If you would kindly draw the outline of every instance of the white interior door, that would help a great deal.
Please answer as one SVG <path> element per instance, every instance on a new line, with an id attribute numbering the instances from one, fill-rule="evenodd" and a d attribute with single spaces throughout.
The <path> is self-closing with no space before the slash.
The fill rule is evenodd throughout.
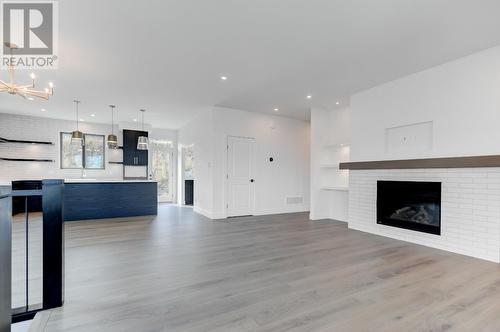
<path id="1" fill-rule="evenodd" d="M 228 217 L 249 215 L 253 215 L 254 211 L 255 193 L 254 164 L 254 151 L 255 139 L 251 138 L 228 136 L 227 153 L 227 180 L 228 184 L 227 213 Z"/>

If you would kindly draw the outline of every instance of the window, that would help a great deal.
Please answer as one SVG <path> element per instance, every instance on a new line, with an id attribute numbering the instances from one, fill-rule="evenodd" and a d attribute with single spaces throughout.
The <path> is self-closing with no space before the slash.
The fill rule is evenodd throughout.
<path id="1" fill-rule="evenodd" d="M 71 140 L 72 133 L 63 133 L 62 131 L 60 140 L 61 146 L 61 169 L 79 169 L 83 168 L 88 169 L 104 169 L 105 155 L 104 153 L 105 149 L 105 139 L 104 135 L 84 134 L 83 145 L 78 144 L 74 141 Z"/>
<path id="2" fill-rule="evenodd" d="M 152 139 L 149 142 L 149 148 L 152 158 L 152 172 L 153 178 L 158 184 L 158 202 L 169 202 L 173 201 L 173 146 L 172 142 Z"/>

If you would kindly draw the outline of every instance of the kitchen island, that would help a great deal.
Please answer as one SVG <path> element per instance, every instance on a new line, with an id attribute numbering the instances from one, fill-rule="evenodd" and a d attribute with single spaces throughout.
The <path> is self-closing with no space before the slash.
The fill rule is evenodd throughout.
<path id="1" fill-rule="evenodd" d="M 153 215 L 157 215 L 157 182 L 145 180 L 108 180 L 86 179 L 65 179 L 64 200 L 64 221 L 71 221 L 97 219 Z"/>

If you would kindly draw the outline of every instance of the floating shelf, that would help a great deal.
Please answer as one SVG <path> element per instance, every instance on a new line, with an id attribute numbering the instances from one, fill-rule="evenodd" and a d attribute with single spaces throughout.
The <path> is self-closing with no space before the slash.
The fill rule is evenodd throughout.
<path id="1" fill-rule="evenodd" d="M 41 141 L 23 140 L 16 140 L 8 139 L 0 137 L 0 143 L 11 143 L 26 144 L 30 144 L 49 145 L 55 145 L 51 142 Z"/>
<path id="2" fill-rule="evenodd" d="M 412 159 L 394 160 L 367 161 L 361 162 L 344 162 L 340 163 L 340 169 L 361 170 L 390 169 L 420 169 L 443 168 L 473 168 L 496 167 L 500 167 L 500 155 L 488 155 L 484 156 L 447 157 L 439 158 Z"/>
<path id="3" fill-rule="evenodd" d="M 118 164 L 119 165 L 124 163 L 121 161 L 108 161 L 108 164 Z"/>
<path id="4" fill-rule="evenodd" d="M 325 148 L 333 148 L 348 147 L 351 145 L 347 143 L 333 143 L 331 144 L 324 145 Z"/>
<path id="5" fill-rule="evenodd" d="M 339 169 L 339 163 L 335 163 L 337 164 L 324 164 L 320 165 L 320 168 L 327 169 Z"/>
<path id="6" fill-rule="evenodd" d="M 13 161 L 30 162 L 54 162 L 54 160 L 46 159 L 36 159 L 18 158 L 6 158 L 0 157 L 0 160 L 7 161 Z"/>
<path id="7" fill-rule="evenodd" d="M 323 186 L 322 185 L 321 190 L 330 191 L 349 191 L 349 187 L 327 186 Z"/>

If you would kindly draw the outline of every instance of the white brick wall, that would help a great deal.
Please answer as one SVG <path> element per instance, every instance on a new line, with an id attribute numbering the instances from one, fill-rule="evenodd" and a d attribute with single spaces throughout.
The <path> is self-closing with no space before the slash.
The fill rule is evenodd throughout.
<path id="1" fill-rule="evenodd" d="M 407 170 L 355 170 L 350 172 L 349 211 L 349 219 L 348 224 L 350 228 L 384 236 L 479 258 L 496 262 L 500 262 L 500 168 L 468 168 L 464 169 L 429 169 Z M 414 181 L 433 181 L 442 182 L 441 229 L 441 236 L 429 234 L 382 225 L 376 224 L 376 208 L 377 180 Z"/>

